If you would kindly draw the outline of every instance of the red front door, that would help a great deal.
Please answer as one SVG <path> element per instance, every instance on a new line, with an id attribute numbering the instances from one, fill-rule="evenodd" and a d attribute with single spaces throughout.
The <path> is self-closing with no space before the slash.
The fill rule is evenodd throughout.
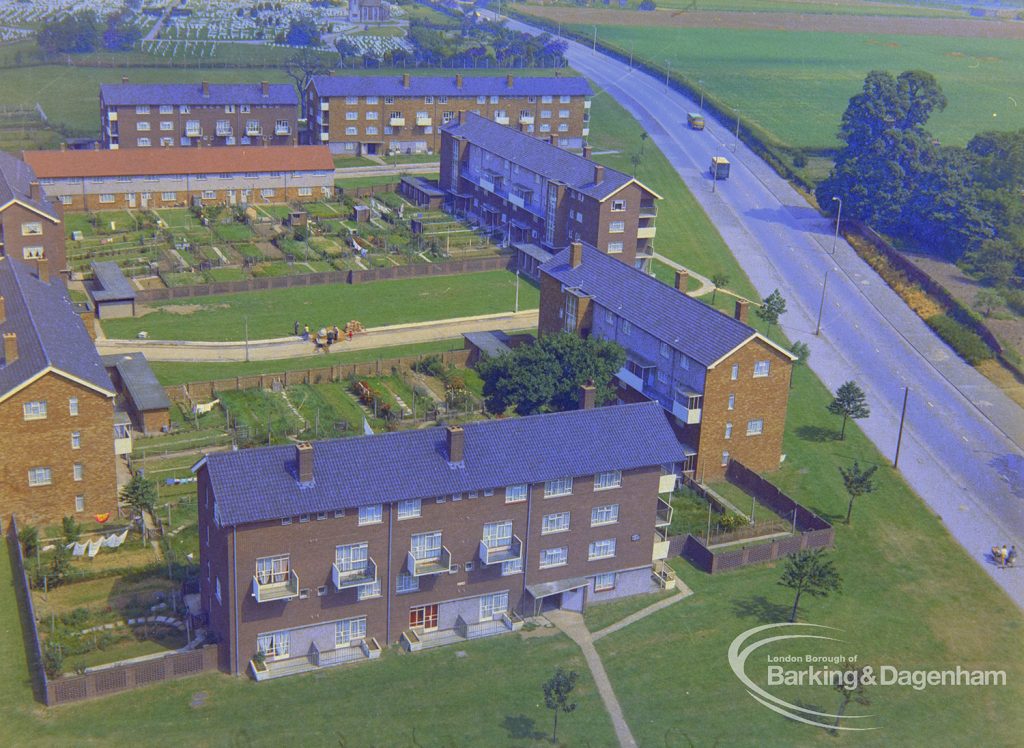
<path id="1" fill-rule="evenodd" d="M 438 626 L 438 606 L 435 604 L 417 607 L 410 609 L 409 624 L 410 628 L 421 628 L 426 631 L 436 630 Z"/>

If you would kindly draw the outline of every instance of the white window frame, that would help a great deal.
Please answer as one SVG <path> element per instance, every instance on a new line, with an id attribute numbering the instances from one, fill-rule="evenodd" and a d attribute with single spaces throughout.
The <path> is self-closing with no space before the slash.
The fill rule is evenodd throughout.
<path id="1" fill-rule="evenodd" d="M 377 598 L 382 596 L 382 580 L 378 579 L 370 583 L 357 586 L 357 601 L 361 601 L 369 599 Z"/>
<path id="2" fill-rule="evenodd" d="M 735 394 L 731 392 L 728 396 L 727 405 L 727 410 L 731 411 L 735 409 Z"/>
<path id="3" fill-rule="evenodd" d="M 404 571 L 398 574 L 396 580 L 396 594 L 407 594 L 419 591 L 419 578 L 412 575 Z"/>
<path id="4" fill-rule="evenodd" d="M 403 520 L 421 517 L 422 507 L 422 503 L 420 499 L 414 499 L 412 500 L 402 500 L 397 503 L 396 516 L 397 520 Z"/>
<path id="5" fill-rule="evenodd" d="M 564 546 L 558 548 L 544 549 L 540 551 L 539 560 L 539 568 L 542 569 L 552 568 L 567 565 L 568 561 L 568 547 Z"/>
<path id="6" fill-rule="evenodd" d="M 594 476 L 594 491 L 600 491 L 607 490 L 621 487 L 622 483 L 622 476 L 621 469 L 599 473 Z"/>
<path id="7" fill-rule="evenodd" d="M 278 555 L 256 558 L 255 573 L 258 584 L 263 585 L 289 582 L 291 574 L 290 554 L 278 554 Z"/>
<path id="8" fill-rule="evenodd" d="M 734 363 L 731 367 L 731 371 L 730 380 L 734 381 L 738 380 L 739 374 L 739 365 Z"/>
<path id="9" fill-rule="evenodd" d="M 571 514 L 569 511 L 557 512 L 542 516 L 542 522 L 541 535 L 547 535 L 560 533 L 569 531 L 571 522 Z"/>
<path id="10" fill-rule="evenodd" d="M 505 489 L 505 503 L 517 503 L 525 501 L 528 499 L 529 489 L 529 484 L 516 484 L 518 485 L 507 486 Z"/>
<path id="11" fill-rule="evenodd" d="M 511 546 L 513 533 L 513 524 L 511 520 L 503 520 L 494 522 L 484 523 L 482 533 L 482 540 L 485 546 L 490 549 L 507 548 Z"/>
<path id="12" fill-rule="evenodd" d="M 336 621 L 335 630 L 335 648 L 342 648 L 351 646 L 365 640 L 366 636 L 366 616 L 355 617 Z"/>
<path id="13" fill-rule="evenodd" d="M 506 561 L 501 563 L 501 576 L 509 576 L 523 573 L 524 567 L 522 558 Z"/>
<path id="14" fill-rule="evenodd" d="M 77 397 L 71 397 L 68 402 L 69 404 L 69 416 L 79 416 L 79 401 Z"/>
<path id="15" fill-rule="evenodd" d="M 77 450 L 81 448 L 81 432 L 76 431 L 71 433 L 71 447 L 73 450 Z"/>
<path id="16" fill-rule="evenodd" d="M 571 495 L 573 487 L 573 477 L 567 477 L 551 480 L 545 482 L 544 497 L 549 498 Z"/>
<path id="17" fill-rule="evenodd" d="M 753 378 L 761 378 L 768 377 L 770 373 L 770 368 L 771 360 L 760 360 L 755 362 L 753 373 Z"/>
<path id="18" fill-rule="evenodd" d="M 610 221 L 608 231 L 610 233 L 623 233 L 625 229 L 625 221 Z"/>
<path id="19" fill-rule="evenodd" d="M 147 132 L 151 131 L 151 124 L 147 121 L 137 121 L 136 124 L 136 130 L 139 132 Z"/>
<path id="20" fill-rule="evenodd" d="M 257 650 L 262 653 L 269 660 L 284 659 L 288 657 L 289 653 L 290 638 L 289 631 L 268 632 L 257 636 Z"/>
<path id="21" fill-rule="evenodd" d="M 483 595 L 479 598 L 479 621 L 482 622 L 494 620 L 496 615 L 504 613 L 508 610 L 509 602 L 509 595 L 507 591 L 500 592 Z"/>
<path id="22" fill-rule="evenodd" d="M 80 513 L 85 511 L 85 499 L 84 495 L 76 495 L 75 500 L 75 509 L 76 513 Z"/>
<path id="23" fill-rule="evenodd" d="M 35 467 L 28 469 L 28 485 L 31 487 L 48 485 L 52 484 L 52 469 L 48 467 Z"/>
<path id="24" fill-rule="evenodd" d="M 611 538 L 591 542 L 588 547 L 588 561 L 602 560 L 615 557 L 617 543 L 615 538 Z"/>
<path id="25" fill-rule="evenodd" d="M 39 236 L 43 234 L 42 222 L 32 222 L 26 222 L 21 224 L 21 236 Z"/>
<path id="26" fill-rule="evenodd" d="M 726 422 L 725 428 L 724 439 L 729 440 L 731 439 L 732 432 L 733 428 L 733 424 L 730 422 Z"/>
<path id="27" fill-rule="evenodd" d="M 367 542 L 358 542 L 349 544 L 337 545 L 335 552 L 335 561 L 340 571 L 344 572 L 363 571 L 367 568 L 369 556 Z"/>
<path id="28" fill-rule="evenodd" d="M 136 115 L 145 115 L 150 113 L 150 109 L 149 105 L 136 105 L 135 110 Z"/>
<path id="29" fill-rule="evenodd" d="M 378 503 L 359 507 L 358 520 L 357 524 L 360 526 L 383 523 L 383 505 Z"/>
<path id="30" fill-rule="evenodd" d="M 27 421 L 30 420 L 42 420 L 47 418 L 47 405 L 48 401 L 44 400 L 38 400 L 36 401 L 28 401 L 23 404 L 23 419 Z"/>
<path id="31" fill-rule="evenodd" d="M 764 418 L 759 419 L 752 419 L 748 421 L 746 429 L 746 436 L 759 436 L 763 434 L 764 424 Z"/>
<path id="32" fill-rule="evenodd" d="M 591 514 L 591 527 L 595 527 L 605 525 L 616 524 L 619 519 L 619 503 L 593 507 Z"/>
<path id="33" fill-rule="evenodd" d="M 417 533 L 412 535 L 410 539 L 410 549 L 414 559 L 418 561 L 431 561 L 440 559 L 442 552 L 442 531 L 429 531 L 431 532 Z"/>
<path id="34" fill-rule="evenodd" d="M 84 480 L 84 463 L 73 463 L 73 481 L 80 482 Z"/>
<path id="35" fill-rule="evenodd" d="M 614 590 L 615 586 L 616 576 L 615 572 L 611 572 L 594 576 L 594 592 L 602 592 Z"/>

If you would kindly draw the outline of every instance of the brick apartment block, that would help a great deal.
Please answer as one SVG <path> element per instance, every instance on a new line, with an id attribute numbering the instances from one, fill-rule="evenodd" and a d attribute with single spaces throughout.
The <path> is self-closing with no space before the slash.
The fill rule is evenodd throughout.
<path id="1" fill-rule="evenodd" d="M 460 112 L 457 118 L 442 128 L 440 187 L 448 194 L 447 203 L 452 212 L 468 216 L 500 235 L 518 249 L 521 268 L 534 275 L 537 264 L 574 241 L 582 242 L 630 266 L 647 269 L 654 252 L 653 243 L 658 195 L 631 176 L 591 161 L 588 147 L 580 157 L 551 144 L 504 127 L 471 112 Z"/>
<path id="2" fill-rule="evenodd" d="M 433 77 L 404 74 L 400 77 L 362 76 L 314 76 L 305 90 L 305 103 L 311 143 L 329 145 L 333 152 L 345 154 L 437 153 L 441 143 L 440 127 L 454 119 L 459 111 L 471 111 L 492 121 L 570 148 L 581 148 L 589 134 L 590 86 L 586 79 L 572 76 L 530 77 L 462 76 Z"/>
<path id="3" fill-rule="evenodd" d="M 47 259 L 54 272 L 64 271 L 66 264 L 63 212 L 60 206 L 50 201 L 31 167 L 23 161 L 9 154 L 0 152 L 0 256 L 5 256 L 34 265 L 35 261 L 41 258 Z"/>
<path id="4" fill-rule="evenodd" d="M 115 390 L 89 337 L 60 282 L 50 277 L 47 259 L 39 261 L 36 269 L 0 256 L 0 334 L 3 346 L 0 361 L 0 514 L 15 513 L 23 523 L 57 523 L 66 515 L 82 516 L 115 511 L 117 506 L 116 459 L 131 450 L 130 429 L 115 415 Z"/>
<path id="5" fill-rule="evenodd" d="M 667 504 L 657 495 L 675 485 L 675 474 L 663 475 L 663 465 L 675 461 L 681 448 L 660 406 L 642 403 L 345 439 L 209 454 L 194 467 L 198 478 L 201 602 L 210 628 L 222 643 L 222 668 L 237 675 L 249 670 L 251 657 L 262 650 L 278 675 L 374 656 L 383 645 L 398 643 L 411 650 L 510 630 L 514 615 L 558 606 L 581 611 L 587 603 L 653 590 L 652 561 L 668 552 L 655 530 L 670 521 Z"/>
<path id="6" fill-rule="evenodd" d="M 618 374 L 620 401 L 656 400 L 671 416 L 681 440 L 696 451 L 684 468 L 700 480 L 721 478 L 730 459 L 734 458 L 755 471 L 774 470 L 779 466 L 794 356 L 748 326 L 746 302 L 737 302 L 737 317 L 731 317 L 685 294 L 687 275 L 678 272 L 674 289 L 591 248 L 575 244 L 541 265 L 539 334 L 567 331 L 617 342 L 627 351 L 627 364 Z"/>
<path id="7" fill-rule="evenodd" d="M 105 84 L 100 87 L 101 126 L 100 137 L 101 147 L 106 149 L 167 148 L 210 146 L 232 146 L 297 145 L 298 97 L 293 85 L 268 83 L 198 84 L 133 84 L 123 77 L 121 84 Z"/>
<path id="8" fill-rule="evenodd" d="M 48 193 L 68 211 L 96 211 L 126 209 L 155 209 L 189 206 L 195 203 L 225 205 L 276 203 L 319 200 L 332 195 L 334 187 L 334 166 L 330 153 L 326 147 L 270 146 L 266 147 L 80 151 L 64 150 L 23 152 L 23 158 L 35 171 Z"/>

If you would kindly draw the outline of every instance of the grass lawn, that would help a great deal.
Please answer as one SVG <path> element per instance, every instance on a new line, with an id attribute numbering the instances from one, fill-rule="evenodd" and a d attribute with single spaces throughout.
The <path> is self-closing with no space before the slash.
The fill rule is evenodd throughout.
<path id="1" fill-rule="evenodd" d="M 6 656 L 0 659 L 0 711 L 5 731 L 18 746 L 87 745 L 123 745 L 139 740 L 139 720 L 113 718 L 115 714 L 144 716 L 148 744 L 243 745 L 295 741 L 304 745 L 393 746 L 550 745 L 551 712 L 544 707 L 541 686 L 557 664 L 581 673 L 573 695 L 577 710 L 559 720 L 559 739 L 566 745 L 614 746 L 613 731 L 578 648 L 562 635 L 525 640 L 510 635 L 406 656 L 388 650 L 379 661 L 259 684 L 215 673 L 160 684 L 94 701 L 46 711 L 33 701 L 7 549 L 0 556 L 0 640 Z M 205 705 L 195 710 L 188 705 L 196 692 L 208 694 Z"/>
<path id="2" fill-rule="evenodd" d="M 588 629 L 592 632 L 597 632 L 675 593 L 673 590 L 634 596 L 602 603 L 592 603 L 588 605 L 584 615 L 584 621 Z"/>
<path id="3" fill-rule="evenodd" d="M 272 374 L 330 366 L 335 364 L 371 362 L 381 359 L 423 355 L 461 349 L 463 345 L 462 338 L 432 342 L 344 352 L 276 361 L 222 362 L 150 362 L 151 367 L 162 385 L 169 386 L 192 382 L 258 374 Z"/>
<path id="4" fill-rule="evenodd" d="M 643 145 L 643 158 L 637 170 L 637 178 L 664 198 L 658 205 L 656 252 L 709 277 L 717 273 L 724 273 L 730 277 L 730 287 L 749 298 L 756 298 L 756 293 L 716 229 L 671 165 L 653 142 L 649 138 Z M 632 116 L 608 95 L 602 93 L 593 97 L 591 113 L 592 119 L 590 142 L 595 151 L 611 150 L 619 153 L 595 155 L 594 160 L 630 174 L 634 173 L 630 157 L 640 151 L 642 131 Z M 674 282 L 674 271 L 656 262 L 656 277 L 670 284 Z M 700 284 L 691 278 L 692 289 Z"/>
<path id="5" fill-rule="evenodd" d="M 379 165 L 376 161 L 360 156 L 334 156 L 333 160 L 335 168 L 349 168 L 370 166 Z"/>
<path id="6" fill-rule="evenodd" d="M 859 654 L 861 664 L 917 669 L 1006 669 L 1008 686 L 993 688 L 932 688 L 922 691 L 896 686 L 868 688 L 871 707 L 851 705 L 849 714 L 877 714 L 869 723 L 884 729 L 857 736 L 856 745 L 947 745 L 951 734 L 969 735 L 981 744 L 1012 744 L 1024 726 L 1020 704 L 1024 694 L 1024 659 L 1020 646 L 1024 620 L 1012 603 L 973 562 L 858 429 L 848 427 L 846 441 L 818 440 L 821 425 L 838 428 L 838 420 L 825 412 L 831 396 L 806 367 L 797 367 L 786 427 L 784 466 L 770 477 L 784 491 L 834 523 L 845 517 L 846 497 L 837 467 L 859 459 L 862 465 L 879 465 L 876 492 L 858 500 L 851 528 L 838 523 L 834 560 L 844 582 L 843 595 L 802 600 L 800 620 L 840 628 L 841 648 L 773 645 L 766 654 Z M 727 665 L 727 650 L 733 638 L 752 626 L 788 620 L 791 592 L 777 584 L 782 565 L 754 567 L 710 577 L 677 560 L 672 564 L 697 595 L 599 641 L 597 646 L 639 745 L 833 745 L 834 739 L 825 732 L 769 713 L 752 699 Z M 829 688 L 769 688 L 781 697 L 830 712 L 838 706 L 838 695 Z M 764 684 L 766 656 L 760 652 L 749 659 L 747 672 Z"/>
<path id="7" fill-rule="evenodd" d="M 248 317 L 250 339 L 274 338 L 289 335 L 296 319 L 315 327 L 330 323 L 342 324 L 355 318 L 368 327 L 511 311 L 514 305 L 515 275 L 505 270 L 461 275 L 385 281 L 360 285 L 324 285 L 203 297 L 199 300 L 154 305 L 156 310 L 142 317 L 110 320 L 103 322 L 105 334 L 113 338 L 135 338 L 139 331 L 147 330 L 151 339 L 226 341 L 244 339 L 244 317 Z M 539 291 L 532 284 L 520 283 L 520 309 L 535 308 L 539 302 Z M 164 311 L 174 307 L 186 313 Z"/>
<path id="8" fill-rule="evenodd" d="M 838 147 L 837 133 L 842 115 L 850 97 L 858 93 L 869 70 L 886 69 L 895 74 L 908 69 L 923 69 L 935 75 L 950 103 L 945 110 L 933 115 L 927 126 L 944 144 L 963 144 L 975 134 L 989 129 L 1012 130 L 1024 127 L 1024 106 L 1016 106 L 1012 94 L 1024 65 L 1024 47 L 1016 40 L 954 37 L 845 34 L 816 32 L 599 26 L 599 38 L 662 66 L 669 59 L 673 72 L 694 81 L 703 80 L 709 96 L 741 111 L 743 121 L 751 121 L 774 135 L 782 144 L 796 147 L 829 148 Z M 594 27 L 587 25 L 574 28 L 589 37 Z M 595 109 L 605 97 L 598 96 L 594 102 Z M 601 124 L 601 116 L 595 114 L 595 124 Z M 663 223 L 659 218 L 659 240 Z"/>

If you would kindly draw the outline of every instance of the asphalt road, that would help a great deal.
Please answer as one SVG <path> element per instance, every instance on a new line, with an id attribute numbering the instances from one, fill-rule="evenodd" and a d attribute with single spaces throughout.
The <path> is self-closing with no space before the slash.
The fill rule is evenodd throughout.
<path id="1" fill-rule="evenodd" d="M 905 479 L 941 519 L 971 557 L 1001 585 L 1020 607 L 1024 607 L 1024 568 L 1003 571 L 992 564 L 988 551 L 993 544 L 1014 543 L 1024 550 L 1024 411 L 941 342 L 841 237 L 832 256 L 834 223 L 824 218 L 754 153 L 733 139 L 734 122 L 720 123 L 710 118 L 703 132 L 686 129 L 686 111 L 696 111 L 699 105 L 648 75 L 572 41 L 568 53 L 570 65 L 591 79 L 601 95 L 610 95 L 633 115 L 667 157 L 713 221 L 762 296 L 779 287 L 789 306 L 782 327 L 791 340 L 807 341 L 812 351 L 808 364 L 832 391 L 851 378 L 866 391 L 873 413 L 859 425 L 887 458 L 894 455 L 905 387 L 910 389 L 899 466 Z M 731 177 L 713 187 L 707 170 L 713 155 L 725 155 L 732 163 Z M 814 335 L 826 272 L 828 276 L 820 336 Z M 854 512 L 871 512 L 871 498 L 862 498 Z M 831 426 L 833 417 L 822 413 L 822 426 Z M 537 30 L 512 20 L 511 26 L 528 31 Z"/>

